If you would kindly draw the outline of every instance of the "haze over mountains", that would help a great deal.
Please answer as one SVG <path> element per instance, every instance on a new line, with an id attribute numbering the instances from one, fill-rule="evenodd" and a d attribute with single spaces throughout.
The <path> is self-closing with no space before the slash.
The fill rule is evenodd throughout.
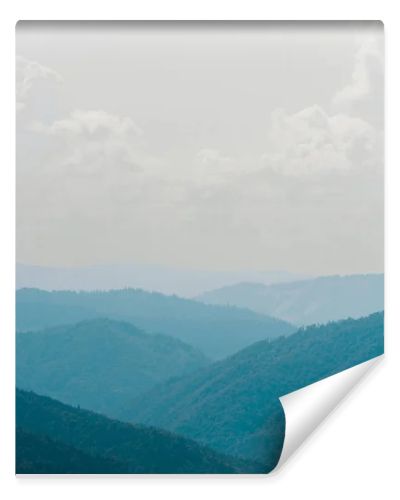
<path id="1" fill-rule="evenodd" d="M 287 322 L 248 310 L 235 307 L 210 305 L 206 305 L 196 301 L 133 289 L 118 290 L 106 292 L 82 292 L 60 291 L 50 292 L 34 289 L 21 289 L 16 292 L 17 331 L 36 330 L 78 321 L 102 317 L 130 322 L 149 333 L 162 333 L 179 339 L 202 351 L 210 359 L 219 359 L 231 354 L 256 341 L 291 334 L 296 328 Z"/>
<path id="2" fill-rule="evenodd" d="M 85 320 L 75 325 L 66 325 L 35 332 L 17 333 L 16 346 L 16 381 L 19 388 L 30 390 L 56 398 L 67 404 L 78 405 L 84 408 L 115 417 L 123 404 L 127 401 L 171 377 L 188 374 L 210 363 L 201 352 L 177 339 L 165 335 L 149 334 L 142 332 L 130 324 L 107 319 Z"/>
<path id="3" fill-rule="evenodd" d="M 49 267 L 16 263 L 16 288 L 39 288 L 45 290 L 83 290 L 87 291 L 98 290 L 106 290 L 126 288 L 136 288 L 168 294 L 176 294 L 183 297 L 193 297 L 208 290 L 245 281 L 259 282 L 265 284 L 292 281 L 307 278 L 307 275 L 282 271 L 233 271 L 229 272 L 197 270 L 170 268 L 152 265 L 118 264 L 70 268 Z"/>
<path id="4" fill-rule="evenodd" d="M 228 305 L 247 308 L 256 312 L 273 316 L 300 326 L 316 323 L 324 323 L 349 317 L 358 318 L 384 309 L 384 274 L 365 274 L 366 275 L 330 276 L 293 282 L 275 284 L 267 286 L 260 283 L 240 283 L 207 292 L 197 297 L 200 302 L 211 304 Z"/>

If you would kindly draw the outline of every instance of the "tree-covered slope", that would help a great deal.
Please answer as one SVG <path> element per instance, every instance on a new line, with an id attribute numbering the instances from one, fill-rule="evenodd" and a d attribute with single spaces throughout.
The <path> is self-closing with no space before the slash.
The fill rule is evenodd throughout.
<path id="1" fill-rule="evenodd" d="M 383 352 L 383 313 L 377 313 L 365 318 L 333 322 L 323 326 L 311 326 L 285 338 L 258 342 L 227 359 L 216 363 L 193 375 L 168 381 L 132 403 L 126 414 L 126 419 L 167 429 L 195 439 L 222 452 L 261 461 L 272 468 L 278 460 L 284 436 L 284 416 L 277 398 L 379 355 Z"/>
<path id="2" fill-rule="evenodd" d="M 295 328 L 286 322 L 247 310 L 234 307 L 207 305 L 191 300 L 133 289 L 116 290 L 105 292 L 76 292 L 64 291 L 50 292 L 34 289 L 22 289 L 17 291 L 16 302 L 17 330 L 34 330 L 67 323 L 71 318 L 86 319 L 99 316 L 128 321 L 149 332 L 163 333 L 177 338 L 203 351 L 206 356 L 215 359 L 219 359 L 231 354 L 256 341 L 288 334 L 293 332 Z"/>
<path id="3" fill-rule="evenodd" d="M 241 283 L 207 292 L 197 297 L 201 302 L 209 304 L 229 305 L 247 308 L 259 313 L 271 315 L 301 326 L 316 323 L 324 323 L 350 317 L 357 318 L 382 310 L 384 306 L 384 278 L 382 274 L 366 274 L 367 275 L 331 276 L 294 282 L 276 284 L 267 286 L 263 284 L 253 283 Z"/>
<path id="4" fill-rule="evenodd" d="M 62 443 L 51 439 L 45 436 L 33 434 L 17 427 L 16 432 L 16 474 L 88 474 L 111 473 L 119 473 L 124 471 L 124 464 L 111 459 L 106 459 L 102 457 L 94 456 Z"/>
<path id="5" fill-rule="evenodd" d="M 128 400 L 150 389 L 156 384 L 166 380 L 171 377 L 191 373 L 209 363 L 202 353 L 177 339 L 163 335 L 147 334 L 139 330 L 131 324 L 107 319 L 93 319 L 76 324 L 56 327 L 42 331 L 17 333 L 16 340 L 16 374 L 17 386 L 50 396 L 69 404 L 76 405 L 111 416 L 118 416 L 118 409 Z"/>
<path id="6" fill-rule="evenodd" d="M 189 439 L 164 431 L 120 422 L 92 412 L 71 407 L 52 399 L 17 389 L 16 396 L 17 452 L 17 471 L 54 473 L 56 468 L 58 473 L 77 472 L 126 473 L 218 473 L 263 472 L 262 466 L 222 455 Z"/>

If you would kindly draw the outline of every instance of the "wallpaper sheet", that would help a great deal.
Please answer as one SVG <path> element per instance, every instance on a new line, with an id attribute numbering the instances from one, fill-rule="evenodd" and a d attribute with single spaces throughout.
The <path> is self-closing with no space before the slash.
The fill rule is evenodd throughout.
<path id="1" fill-rule="evenodd" d="M 22 21 L 16 27 L 17 250 L 16 289 L 16 474 L 267 474 L 290 455 L 383 352 L 384 328 L 384 199 L 383 131 L 384 123 L 384 36 L 381 22 L 51 22 Z"/>

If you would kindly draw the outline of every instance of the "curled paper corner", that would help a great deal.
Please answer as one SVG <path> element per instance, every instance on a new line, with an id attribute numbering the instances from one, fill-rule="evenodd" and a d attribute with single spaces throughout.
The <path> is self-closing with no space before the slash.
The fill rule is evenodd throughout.
<path id="1" fill-rule="evenodd" d="M 336 407 L 369 371 L 373 368 L 383 359 L 383 355 L 377 357 L 315 383 L 293 392 L 279 398 L 285 414 L 286 426 L 284 442 L 280 459 L 273 472 L 278 472 L 281 468 L 303 443 Z"/>

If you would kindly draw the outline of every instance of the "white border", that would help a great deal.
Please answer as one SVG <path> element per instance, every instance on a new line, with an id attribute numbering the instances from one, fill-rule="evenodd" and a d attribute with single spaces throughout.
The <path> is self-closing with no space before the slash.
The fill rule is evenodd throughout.
<path id="1" fill-rule="evenodd" d="M 400 490 L 398 478 L 399 410 L 396 406 L 400 366 L 398 361 L 400 328 L 396 305 L 400 301 L 399 280 L 400 238 L 399 234 L 400 190 L 399 92 L 400 86 L 398 55 L 400 44 L 400 17 L 396 2 L 385 0 L 335 0 L 328 3 L 320 0 L 264 2 L 254 0 L 238 1 L 201 0 L 195 3 L 188 0 L 147 0 L 142 2 L 69 0 L 56 2 L 48 0 L 18 0 L 12 3 L 3 2 L 0 23 L 1 76 L 0 80 L 1 116 L 0 211 L 1 222 L 0 263 L 1 322 L 0 335 L 0 396 L 0 488 L 4 499 L 61 499 L 92 497 L 98 500 L 113 497 L 120 499 L 131 497 L 141 498 L 186 499 L 241 498 L 302 499 L 398 498 Z M 268 476 L 189 477 L 185 476 L 103 478 L 14 478 L 14 418 L 14 327 L 13 320 L 14 284 L 14 29 L 17 19 L 289 19 L 295 20 L 344 19 L 379 19 L 385 22 L 387 66 L 387 127 L 386 198 L 387 219 L 386 246 L 386 357 L 370 377 L 355 390 L 350 398 L 331 416 L 279 474 Z"/>

